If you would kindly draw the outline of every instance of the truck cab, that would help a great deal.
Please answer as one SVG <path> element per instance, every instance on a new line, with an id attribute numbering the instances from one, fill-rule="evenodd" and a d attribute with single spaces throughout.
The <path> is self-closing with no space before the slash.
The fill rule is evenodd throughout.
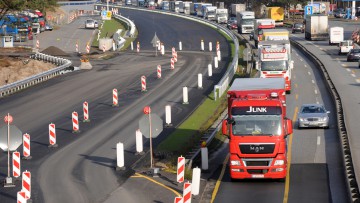
<path id="1" fill-rule="evenodd" d="M 271 19 L 255 19 L 254 30 L 254 37 L 253 37 L 255 42 L 255 46 L 257 49 L 259 41 L 263 40 L 262 39 L 263 31 L 265 29 L 271 29 L 275 28 L 275 21 Z"/>

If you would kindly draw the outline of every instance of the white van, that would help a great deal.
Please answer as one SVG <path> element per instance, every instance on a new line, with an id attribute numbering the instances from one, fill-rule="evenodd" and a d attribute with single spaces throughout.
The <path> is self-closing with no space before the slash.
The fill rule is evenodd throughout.
<path id="1" fill-rule="evenodd" d="M 331 27 L 329 30 L 329 45 L 338 44 L 342 41 L 344 41 L 344 28 L 342 27 Z"/>
<path id="2" fill-rule="evenodd" d="M 341 41 L 339 44 L 339 55 L 342 54 L 347 54 L 350 50 L 354 48 L 354 44 L 352 40 L 344 40 L 346 41 Z"/>

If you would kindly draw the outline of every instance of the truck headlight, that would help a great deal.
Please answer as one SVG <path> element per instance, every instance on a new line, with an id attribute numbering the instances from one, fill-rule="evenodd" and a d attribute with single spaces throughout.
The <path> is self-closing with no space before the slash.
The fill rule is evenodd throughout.
<path id="1" fill-rule="evenodd" d="M 240 166 L 240 161 L 238 160 L 231 160 L 230 163 L 232 166 Z"/>
<path id="2" fill-rule="evenodd" d="M 274 166 L 279 166 L 284 165 L 285 161 L 284 163 L 284 160 L 275 160 Z"/>

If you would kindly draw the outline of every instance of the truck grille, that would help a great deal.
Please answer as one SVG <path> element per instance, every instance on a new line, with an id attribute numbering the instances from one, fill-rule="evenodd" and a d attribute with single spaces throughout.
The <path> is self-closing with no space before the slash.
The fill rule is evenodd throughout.
<path id="1" fill-rule="evenodd" d="M 243 144 L 239 145 L 240 150 L 242 154 L 272 154 L 274 150 L 275 146 L 275 144 Z"/>
<path id="2" fill-rule="evenodd" d="M 269 161 L 245 161 L 245 165 L 248 166 L 269 166 Z"/>
<path id="3" fill-rule="evenodd" d="M 268 171 L 269 170 L 263 169 L 247 169 L 247 172 L 250 174 L 266 174 Z"/>

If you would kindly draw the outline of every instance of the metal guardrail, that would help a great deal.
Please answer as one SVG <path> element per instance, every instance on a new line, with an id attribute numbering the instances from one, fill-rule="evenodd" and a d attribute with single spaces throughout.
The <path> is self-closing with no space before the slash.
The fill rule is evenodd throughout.
<path id="1" fill-rule="evenodd" d="M 130 37 L 134 37 L 136 29 L 136 28 L 135 24 L 131 20 L 120 15 L 115 14 L 114 16 L 113 14 L 113 17 L 121 21 L 125 22 L 128 26 L 129 27 L 130 27 L 129 35 Z"/>
<path id="2" fill-rule="evenodd" d="M 349 137 L 347 133 L 346 125 L 345 121 L 345 117 L 340 96 L 325 67 L 321 61 L 312 53 L 307 50 L 304 46 L 299 43 L 295 41 L 291 40 L 291 43 L 294 45 L 306 55 L 307 55 L 310 60 L 320 68 L 323 76 L 326 81 L 327 86 L 333 98 L 336 105 L 337 116 L 338 128 L 338 134 L 341 142 L 342 148 L 343 162 L 345 169 L 344 171 L 346 179 L 347 184 L 346 184 L 349 196 L 348 199 L 349 202 L 360 202 L 360 195 L 356 177 L 352 160 L 352 157 L 349 142 Z"/>
<path id="3" fill-rule="evenodd" d="M 41 53 L 37 53 L 35 54 L 30 56 L 31 59 L 41 60 L 43 61 L 52 63 L 57 65 L 59 66 L 55 68 L 45 72 L 35 75 L 19 81 L 0 87 L 0 98 L 14 93 L 16 92 L 37 84 L 59 75 L 63 74 L 65 69 L 70 67 L 73 63 L 71 61 L 66 59 L 52 56 Z"/>

